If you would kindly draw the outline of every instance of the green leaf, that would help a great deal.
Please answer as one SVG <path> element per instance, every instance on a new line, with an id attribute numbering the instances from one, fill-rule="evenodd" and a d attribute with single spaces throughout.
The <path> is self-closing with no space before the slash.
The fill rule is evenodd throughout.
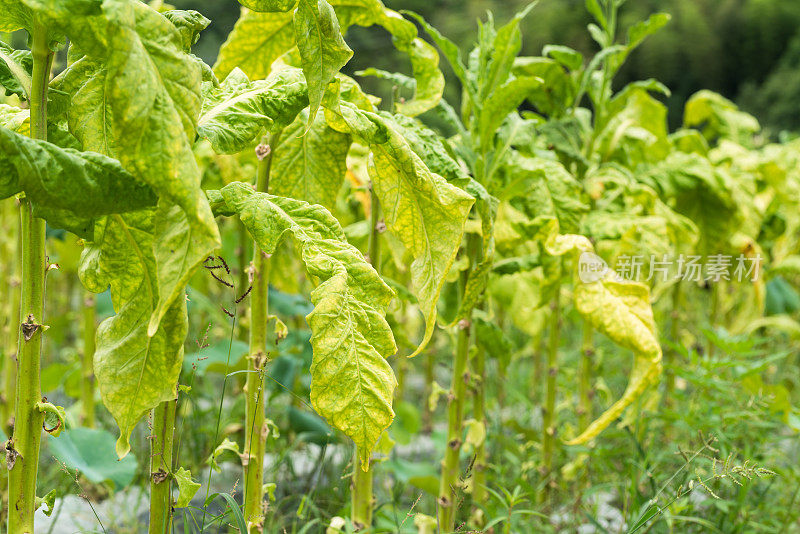
<path id="1" fill-rule="evenodd" d="M 217 458 L 226 451 L 230 452 L 236 455 L 238 459 L 241 459 L 241 452 L 238 443 L 232 441 L 225 437 L 223 441 L 219 446 L 217 446 L 207 461 L 207 462 L 214 471 L 220 471 L 220 468 L 216 461 Z"/>
<path id="2" fill-rule="evenodd" d="M 200 32 L 207 28 L 211 21 L 195 10 L 171 10 L 163 13 L 164 17 L 168 19 L 178 30 L 181 36 L 182 46 L 184 51 L 189 52 L 194 44 L 199 40 Z"/>
<path id="3" fill-rule="evenodd" d="M 189 228 L 170 225 L 170 218 L 180 210 L 176 208 L 164 214 L 163 210 L 148 210 L 106 217 L 96 225 L 95 240 L 87 245 L 82 255 L 79 273 L 82 283 L 90 290 L 97 293 L 104 292 L 110 285 L 112 300 L 117 314 L 101 323 L 97 330 L 94 369 L 103 402 L 121 429 L 116 448 L 118 456 L 123 457 L 130 451 L 129 436 L 139 420 L 161 402 L 174 399 L 183 358 L 183 346 L 188 326 L 185 298 L 178 298 L 167 310 L 154 335 L 148 336 L 146 318 L 152 315 L 159 302 L 156 256 L 158 248 L 165 245 L 156 242 L 157 226 L 162 223 L 181 236 Z"/>
<path id="4" fill-rule="evenodd" d="M 257 12 L 286 12 L 294 9 L 297 4 L 298 0 L 239 0 L 239 3 L 243 6 Z"/>
<path id="5" fill-rule="evenodd" d="M 558 45 L 545 45 L 542 50 L 542 56 L 549 56 L 568 69 L 572 71 L 577 71 L 582 67 L 584 59 L 581 53 L 569 47 Z"/>
<path id="6" fill-rule="evenodd" d="M 283 130 L 279 143 L 274 149 L 270 190 L 276 195 L 294 198 L 321 205 L 331 210 L 335 207 L 335 202 L 344 180 L 347 168 L 346 159 L 351 143 L 350 136 L 336 131 L 328 126 L 323 115 L 318 115 L 306 132 L 308 110 L 303 110 L 289 127 Z"/>
<path id="7" fill-rule="evenodd" d="M 86 149 L 96 151 L 118 159 L 124 168 L 152 188 L 159 198 L 163 217 L 159 217 L 154 243 L 157 268 L 157 302 L 147 329 L 147 335 L 154 335 L 163 316 L 180 295 L 190 276 L 204 258 L 219 245 L 219 233 L 209 207 L 200 187 L 200 174 L 192 149 L 195 136 L 195 124 L 201 108 L 201 67 L 191 56 L 183 51 L 181 35 L 169 20 L 144 4 L 134 0 L 108 0 L 89 9 L 83 0 L 25 0 L 38 8 L 37 14 L 48 20 L 51 25 L 62 28 L 74 46 L 86 55 L 73 63 L 59 77 L 57 88 L 70 94 L 72 98 L 67 117 L 71 131 Z M 90 13 L 77 18 L 74 13 Z M 181 209 L 170 210 L 173 205 Z"/>
<path id="8" fill-rule="evenodd" d="M 21 29 L 32 31 L 33 21 L 33 17 L 30 9 L 21 0 L 0 0 L 0 32 L 12 32 Z"/>
<path id="9" fill-rule="evenodd" d="M 264 80 L 249 81 L 244 73 L 237 68 L 232 71 L 218 88 L 207 82 L 203 85 L 204 98 L 202 111 L 198 123 L 198 135 L 208 139 L 216 152 L 224 154 L 234 154 L 242 151 L 266 131 L 276 131 L 292 123 L 299 112 L 308 105 L 307 86 L 302 72 L 295 68 L 288 68 L 277 71 Z"/>
<path id="10" fill-rule="evenodd" d="M 26 50 L 16 50 L 12 48 L 4 43 L 0 43 L 0 86 L 4 87 L 6 95 L 16 94 L 21 99 L 28 100 L 31 88 L 31 73 L 33 61 L 31 52 Z"/>
<path id="11" fill-rule="evenodd" d="M 334 10 L 326 0 L 300 0 L 294 16 L 294 25 L 296 41 L 300 54 L 302 67 L 308 86 L 308 96 L 310 109 L 308 119 L 308 128 L 314 120 L 328 85 L 343 66 L 349 61 L 353 54 L 342 36 Z"/>
<path id="12" fill-rule="evenodd" d="M 173 475 L 178 487 L 179 492 L 175 504 L 176 508 L 183 508 L 189 506 L 190 502 L 201 486 L 201 484 L 192 480 L 191 472 L 182 467 L 180 467 Z"/>
<path id="13" fill-rule="evenodd" d="M 35 408 L 45 415 L 43 429 L 54 437 L 59 436 L 65 427 L 66 411 L 64 408 L 45 401 L 40 401 L 35 404 Z"/>
<path id="14" fill-rule="evenodd" d="M 406 102 L 396 103 L 397 111 L 409 116 L 415 116 L 431 109 L 440 101 L 444 88 L 444 78 L 438 67 L 439 59 L 438 54 L 434 48 L 423 40 L 418 38 L 416 27 L 397 12 L 386 8 L 380 0 L 330 0 L 344 33 L 350 25 L 370 26 L 378 24 L 392 34 L 394 46 L 400 51 L 409 55 L 415 83 L 415 90 L 413 98 Z"/>
<path id="15" fill-rule="evenodd" d="M 618 400 L 574 439 L 567 441 L 568 445 L 583 444 L 594 438 L 620 416 L 627 407 L 640 397 L 647 387 L 656 381 L 660 374 L 662 353 L 658 340 L 647 286 L 636 282 L 614 279 L 612 274 L 603 279 L 589 284 L 579 283 L 575 286 L 574 297 L 576 309 L 595 329 L 608 337 L 618 345 L 634 352 L 635 358 L 628 385 L 622 397 Z"/>
<path id="16" fill-rule="evenodd" d="M 408 53 L 412 66 L 415 83 L 415 92 L 413 98 L 406 102 L 397 102 L 395 106 L 398 113 L 410 116 L 417 116 L 435 107 L 441 99 L 444 91 L 445 82 L 444 77 L 438 66 L 439 60 L 438 54 L 432 46 L 420 38 L 416 38 L 407 43 L 395 39 L 395 44 L 398 50 Z"/>
<path id="17" fill-rule="evenodd" d="M 718 94 L 707 90 L 701 90 L 690 97 L 685 105 L 684 114 L 684 126 L 688 128 L 695 127 L 700 128 L 705 138 L 710 141 L 720 138 L 730 139 L 747 145 L 750 137 L 761 129 L 755 118 L 747 113 L 740 111 L 734 103 Z"/>
<path id="18" fill-rule="evenodd" d="M 541 79 L 542 83 L 527 94 L 526 98 L 534 105 L 539 113 L 555 117 L 562 116 L 567 109 L 572 106 L 575 96 L 576 89 L 573 80 L 567 73 L 559 62 L 547 58 L 535 57 L 525 57 L 515 59 L 513 70 L 514 74 L 519 77 L 525 76 Z"/>
<path id="19" fill-rule="evenodd" d="M 509 201 L 513 199 L 521 198 L 530 211 L 531 218 L 542 216 L 552 216 L 558 219 L 560 228 L 564 228 L 568 232 L 576 232 L 580 226 L 581 217 L 589 211 L 589 206 L 581 185 L 559 162 L 540 158 L 531 158 L 518 155 L 510 161 L 507 167 L 509 179 L 504 189 L 499 195 L 500 201 Z"/>
<path id="20" fill-rule="evenodd" d="M 492 145 L 495 134 L 510 112 L 515 111 L 530 94 L 541 87 L 544 81 L 540 78 L 531 76 L 524 76 L 512 80 L 499 87 L 488 96 L 480 111 L 479 126 L 479 136 L 481 140 L 481 149 L 486 153 Z"/>
<path id="21" fill-rule="evenodd" d="M 374 190 L 378 196 L 388 230 L 397 237 L 413 258 L 410 268 L 413 288 L 426 322 L 426 330 L 422 341 L 412 355 L 418 354 L 427 344 L 435 328 L 438 297 L 460 246 L 466 220 L 474 201 L 472 197 L 431 171 L 413 150 L 395 123 L 384 116 L 359 110 L 343 101 L 337 111 L 352 132 L 370 146 L 374 162 L 368 167 Z"/>
<path id="22" fill-rule="evenodd" d="M 37 216 L 47 219 L 54 227 L 63 227 L 83 237 L 91 238 L 93 232 L 92 219 L 107 214 L 131 211 L 154 205 L 157 200 L 151 189 L 137 180 L 120 166 L 119 162 L 97 153 L 63 149 L 45 141 L 35 140 L 0 127 L 0 199 L 9 197 L 22 191 L 30 198 Z"/>
<path id="23" fill-rule="evenodd" d="M 487 71 L 482 73 L 480 80 L 479 100 L 484 101 L 496 92 L 502 86 L 506 85 L 514 61 L 521 49 L 521 33 L 519 29 L 519 24 L 536 5 L 538 1 L 533 1 L 528 4 L 507 23 L 498 30 L 492 43 Z"/>
<path id="24" fill-rule="evenodd" d="M 95 484 L 110 482 L 116 491 L 129 485 L 133 480 L 137 471 L 137 460 L 133 454 L 119 461 L 114 449 L 114 437 L 105 430 L 80 427 L 64 431 L 58 438 L 51 438 L 47 440 L 47 444 L 54 456 L 69 468 L 78 470 L 82 475 Z"/>
<path id="25" fill-rule="evenodd" d="M 326 209 L 305 202 L 255 192 L 245 183 L 231 183 L 219 192 L 228 207 L 236 212 L 261 249 L 272 254 L 288 232 L 294 238 L 309 274 L 321 281 L 310 295 L 315 308 L 306 318 L 312 332 L 313 361 L 312 365 L 311 401 L 316 411 L 355 442 L 365 462 L 381 433 L 388 427 L 394 416 L 391 404 L 396 381 L 386 358 L 394 354 L 396 349 L 391 330 L 385 319 L 385 310 L 394 293 L 366 261 L 358 250 L 348 244 L 339 224 Z"/>
<path id="26" fill-rule="evenodd" d="M 5 128 L 21 135 L 28 137 L 30 130 L 30 110 L 23 109 L 5 104 L 0 104 L 0 127 Z"/>
<path id="27" fill-rule="evenodd" d="M 224 78 L 237 66 L 252 79 L 261 79 L 266 77 L 274 61 L 287 52 L 295 45 L 295 35 L 292 12 L 262 13 L 242 8 L 240 17 L 226 40 L 221 46 L 218 57 L 213 69 L 218 78 Z"/>
<path id="28" fill-rule="evenodd" d="M 438 30 L 431 25 L 420 15 L 412 11 L 405 10 L 401 13 L 413 17 L 429 35 L 442 52 L 456 75 L 466 89 L 474 93 L 475 89 L 469 82 L 467 76 L 465 67 L 460 50 L 456 44 L 442 35 Z"/>

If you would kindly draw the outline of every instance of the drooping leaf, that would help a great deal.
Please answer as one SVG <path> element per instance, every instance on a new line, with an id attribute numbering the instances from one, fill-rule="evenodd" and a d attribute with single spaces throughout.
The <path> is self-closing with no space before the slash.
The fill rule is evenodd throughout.
<path id="1" fill-rule="evenodd" d="M 442 35 L 438 30 L 431 25 L 420 15 L 412 11 L 403 11 L 402 13 L 410 16 L 418 22 L 444 54 L 454 72 L 466 89 L 474 94 L 475 90 L 468 82 L 466 71 L 466 67 L 462 58 L 460 50 L 456 44 Z"/>
<path id="2" fill-rule="evenodd" d="M 5 90 L 6 95 L 15 94 L 22 99 L 28 99 L 31 86 L 31 82 L 30 73 L 32 69 L 33 60 L 31 52 L 26 50 L 16 50 L 12 48 L 4 43 L 0 43 L 0 84 Z"/>
<path id="3" fill-rule="evenodd" d="M 531 211 L 531 218 L 542 216 L 553 216 L 558 219 L 560 227 L 567 232 L 576 232 L 580 225 L 580 218 L 590 210 L 582 188 L 575 178 L 558 162 L 542 158 L 531 158 L 517 155 L 510 163 L 508 167 L 509 180 L 504 189 L 499 195 L 500 201 L 509 201 L 519 197 Z"/>
<path id="4" fill-rule="evenodd" d="M 32 30 L 33 22 L 32 14 L 29 8 L 20 0 L 0 0 L 0 32 L 12 32 L 21 29 Z"/>
<path id="5" fill-rule="evenodd" d="M 329 127 L 321 114 L 313 121 L 310 128 L 306 131 L 308 111 L 304 109 L 297 117 L 293 123 L 283 130 L 279 144 L 273 148 L 272 177 L 270 181 L 270 190 L 276 195 L 299 199 L 333 209 L 338 193 L 342 186 L 347 168 L 346 160 L 351 141 L 350 136 L 339 132 Z"/>
<path id="6" fill-rule="evenodd" d="M 257 12 L 286 12 L 292 10 L 297 4 L 298 0 L 239 0 L 239 3 L 243 6 Z"/>
<path id="7" fill-rule="evenodd" d="M 65 228 L 81 236 L 91 239 L 93 231 L 93 219 L 102 215 L 132 211 L 155 205 L 156 198 L 151 188 L 137 180 L 116 161 L 100 154 L 60 148 L 46 141 L 36 140 L 0 127 L 0 200 L 23 191 L 31 201 L 36 215 L 46 219 L 54 226 Z"/>
<path id="8" fill-rule="evenodd" d="M 230 212 L 236 212 L 261 249 L 272 254 L 286 234 L 291 234 L 298 246 L 302 258 L 310 275 L 321 281 L 310 296 L 316 308 L 306 317 L 312 331 L 313 362 L 312 367 L 311 401 L 316 411 L 355 442 L 364 461 L 368 458 L 381 433 L 388 427 L 394 416 L 391 403 L 396 381 L 386 358 L 397 351 L 391 331 L 385 319 L 385 309 L 394 294 L 366 261 L 358 250 L 348 244 L 339 224 L 324 208 L 301 201 L 255 192 L 244 183 L 232 183 L 210 196 L 221 199 Z"/>
<path id="9" fill-rule="evenodd" d="M 218 78 L 224 78 L 237 66 L 251 79 L 263 79 L 268 75 L 273 62 L 294 47 L 295 37 L 292 12 L 256 12 L 243 7 L 239 18 L 227 39 L 222 45 L 213 69 Z"/>
<path id="10" fill-rule="evenodd" d="M 360 138 L 370 147 L 373 157 L 369 170 L 374 189 L 380 201 L 388 230 L 401 241 L 414 259 L 410 267 L 413 288 L 426 321 L 426 330 L 422 341 L 412 355 L 418 354 L 426 345 L 434 331 L 436 319 L 436 303 L 461 242 L 465 222 L 474 201 L 470 195 L 449 183 L 429 169 L 414 151 L 393 122 L 383 116 L 357 109 L 349 103 L 343 102 L 336 109 L 352 134 Z"/>
<path id="11" fill-rule="evenodd" d="M 200 13 L 194 10 L 171 10 L 162 14 L 178 29 L 181 36 L 182 45 L 184 52 L 190 52 L 192 47 L 199 39 L 200 33 L 212 22 Z"/>
<path id="12" fill-rule="evenodd" d="M 657 379 L 661 371 L 661 361 L 662 353 L 658 340 L 647 286 L 636 282 L 615 279 L 613 273 L 600 280 L 589 283 L 578 283 L 574 292 L 575 306 L 579 313 L 591 324 L 593 328 L 607 336 L 619 346 L 633 351 L 635 356 L 628 385 L 622 397 L 593 422 L 577 437 L 566 443 L 571 445 L 586 443 L 595 437 L 607 427 Z"/>
<path id="13" fill-rule="evenodd" d="M 49 25 L 62 29 L 76 48 L 85 55 L 68 66 L 56 82 L 57 88 L 71 95 L 71 105 L 67 114 L 70 130 L 82 144 L 84 149 L 96 151 L 118 159 L 124 168 L 151 187 L 177 227 L 156 226 L 157 304 L 153 311 L 147 330 L 148 335 L 154 335 L 163 316 L 179 296 L 192 273 L 203 259 L 219 244 L 219 233 L 205 197 L 200 188 L 200 174 L 192 151 L 196 122 L 201 106 L 201 69 L 197 62 L 183 50 L 181 34 L 169 20 L 143 3 L 133 0 L 106 0 L 103 4 L 78 0 L 26 0 Z M 179 212 L 169 211 L 172 205 L 180 207 Z"/>
<path id="14" fill-rule="evenodd" d="M 296 42 L 300 55 L 302 67 L 308 86 L 309 111 L 308 126 L 314 121 L 328 84 L 353 55 L 352 51 L 347 45 L 342 36 L 334 10 L 326 0 L 300 0 L 294 15 L 294 26 Z"/>
<path id="15" fill-rule="evenodd" d="M 410 101 L 396 103 L 397 111 L 408 116 L 416 116 L 435 107 L 440 100 L 444 89 L 444 78 L 438 67 L 439 59 L 438 54 L 432 46 L 418 37 L 416 27 L 397 12 L 386 8 L 380 0 L 331 0 L 330 3 L 333 7 L 339 20 L 343 33 L 351 25 L 369 26 L 380 25 L 392 35 L 395 47 L 400 51 L 408 54 L 411 63 L 415 86 L 414 96 Z"/>
<path id="16" fill-rule="evenodd" d="M 102 322 L 97 329 L 94 369 L 103 402 L 114 418 L 121 432 L 115 449 L 121 458 L 130 451 L 129 436 L 139 420 L 161 402 L 174 399 L 183 358 L 183 345 L 188 327 L 185 298 L 179 298 L 167 310 L 155 334 L 149 337 L 147 320 L 158 305 L 158 277 L 155 250 L 159 245 L 155 243 L 156 226 L 171 215 L 155 210 L 142 211 L 105 217 L 96 226 L 94 242 L 88 244 L 82 255 L 79 273 L 82 283 L 90 290 L 97 293 L 105 291 L 109 286 L 116 314 Z M 178 232 L 186 229 L 171 227 Z M 171 212 L 181 212 L 176 207 Z"/>
<path id="17" fill-rule="evenodd" d="M 295 68 L 286 68 L 271 74 L 266 80 L 249 81 L 244 73 L 237 68 L 232 71 L 218 88 L 209 83 L 204 84 L 204 97 L 203 107 L 198 123 L 198 135 L 207 138 L 216 152 L 223 154 L 234 154 L 242 151 L 266 131 L 276 131 L 292 123 L 299 112 L 308 105 L 307 86 L 302 72 Z"/>
<path id="18" fill-rule="evenodd" d="M 707 140 L 715 140 L 719 138 L 724 138 L 747 144 L 748 138 L 758 131 L 760 127 L 757 120 L 746 112 L 740 111 L 734 103 L 718 94 L 707 90 L 701 90 L 690 97 L 685 105 L 683 125 L 688 128 L 695 127 L 700 129 Z"/>

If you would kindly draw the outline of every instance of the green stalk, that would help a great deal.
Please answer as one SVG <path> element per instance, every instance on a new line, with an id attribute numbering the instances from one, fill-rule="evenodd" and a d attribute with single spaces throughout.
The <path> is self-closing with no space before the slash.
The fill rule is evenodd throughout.
<path id="1" fill-rule="evenodd" d="M 581 431 L 585 430 L 591 422 L 593 393 L 591 387 L 591 383 L 592 361 L 595 353 L 593 342 L 593 330 L 588 321 L 584 321 L 583 330 L 583 338 L 581 348 L 580 362 L 578 372 L 578 386 L 579 400 L 577 412 L 578 414 L 578 426 Z"/>
<path id="2" fill-rule="evenodd" d="M 14 431 L 12 437 L 7 445 L 7 456 L 14 457 L 15 461 L 9 461 L 9 511 L 8 530 L 10 534 L 33 533 L 38 463 L 44 414 L 35 405 L 41 400 L 40 381 L 40 363 L 43 331 L 45 280 L 47 266 L 45 252 L 45 221 L 34 217 L 28 200 L 23 200 L 21 206 L 22 268 L 20 329 L 23 335 L 19 337 Z M 30 134 L 32 138 L 47 139 L 47 93 L 53 56 L 48 47 L 46 28 L 38 21 L 34 21 L 32 34 L 33 46 L 33 64 L 30 106 Z"/>
<path id="3" fill-rule="evenodd" d="M 473 409 L 475 419 L 486 428 L 487 423 L 486 416 L 486 402 L 485 381 L 486 377 L 485 368 L 485 350 L 479 347 L 474 358 L 475 388 L 473 402 Z M 486 439 L 476 448 L 475 454 L 472 496 L 473 504 L 478 505 L 483 504 L 486 499 L 486 474 L 487 462 Z"/>
<path id="4" fill-rule="evenodd" d="M 424 359 L 424 366 L 425 386 L 424 407 L 422 415 L 422 425 L 423 433 L 430 434 L 432 430 L 433 411 L 431 410 L 427 401 L 429 398 L 432 391 L 435 378 L 434 369 L 435 359 L 435 355 L 434 351 L 426 351 L 422 356 Z"/>
<path id="5" fill-rule="evenodd" d="M 266 440 L 263 430 L 265 424 L 264 367 L 267 361 L 267 341 L 266 328 L 268 316 L 268 289 L 270 273 L 270 261 L 268 256 L 258 245 L 254 244 L 252 289 L 250 297 L 250 322 L 248 366 L 244 391 L 246 396 L 245 442 L 243 461 L 245 483 L 244 492 L 244 517 L 250 534 L 260 533 L 263 528 L 263 468 Z M 280 132 L 271 136 L 266 146 L 263 142 L 256 151 L 263 150 L 265 146 L 271 150 L 260 153 L 257 171 L 256 188 L 258 192 L 268 193 L 273 153 L 271 147 L 277 146 Z"/>
<path id="6" fill-rule="evenodd" d="M 666 363 L 666 385 L 665 402 L 669 407 L 674 401 L 675 379 L 674 367 L 676 359 L 678 355 L 676 350 L 670 349 L 665 353 Z M 670 340 L 676 344 L 678 343 L 679 329 L 679 318 L 680 316 L 679 309 L 681 297 L 681 286 L 680 281 L 675 284 L 672 293 L 670 333 Z"/>
<path id="7" fill-rule="evenodd" d="M 82 367 L 82 388 L 81 392 L 82 414 L 83 426 L 90 428 L 94 428 L 95 424 L 95 380 L 93 372 L 93 358 L 95 351 L 95 340 L 96 320 L 95 297 L 91 294 L 87 293 L 84 299 L 82 311 L 82 323 L 83 344 Z"/>
<path id="8" fill-rule="evenodd" d="M 354 526 L 357 530 L 369 529 L 372 525 L 373 509 L 373 472 L 368 464 L 365 471 L 358 450 L 355 446 L 353 466 L 353 476 L 351 484 L 351 519 Z M 370 187 L 370 224 L 371 224 L 368 247 L 368 260 L 379 275 L 381 270 L 381 243 L 380 236 L 384 224 L 380 217 L 380 204 L 374 188 Z"/>
<path id="9" fill-rule="evenodd" d="M 447 443 L 442 466 L 438 503 L 438 519 L 441 532 L 453 532 L 457 508 L 456 497 L 456 491 L 459 480 L 459 460 L 462 444 L 464 408 L 466 397 L 466 387 L 470 380 L 470 375 L 467 368 L 471 327 L 470 316 L 458 322 L 458 329 L 455 355 L 448 399 L 448 422 Z M 467 252 L 470 257 L 470 267 L 462 272 L 459 287 L 460 293 L 463 298 L 469 274 L 474 264 L 472 260 L 472 252 L 474 240 L 470 234 L 467 243 Z"/>
<path id="10" fill-rule="evenodd" d="M 558 353 L 560 342 L 560 330 L 561 326 L 560 309 L 560 282 L 556 286 L 554 298 L 551 304 L 550 333 L 547 362 L 547 376 L 545 402 L 543 409 L 543 435 L 542 439 L 543 445 L 543 451 L 542 478 L 545 482 L 544 490 L 542 496 L 545 501 L 549 498 L 551 485 L 555 482 L 550 480 L 553 468 L 553 461 L 556 439 L 556 424 L 555 411 L 557 391 L 558 359 Z"/>
<path id="11" fill-rule="evenodd" d="M 15 220 L 16 231 L 15 250 L 13 257 L 13 270 L 9 282 L 9 331 L 6 340 L 8 344 L 5 352 L 7 357 L 3 367 L 3 401 L 0 414 L 0 426 L 7 435 L 11 435 L 14 404 L 13 393 L 16 389 L 17 355 L 20 329 L 18 326 L 20 321 L 22 254 L 21 212 L 19 207 L 15 206 L 12 215 Z"/>
<path id="12" fill-rule="evenodd" d="M 153 410 L 153 418 L 151 442 L 150 475 L 150 488 L 151 494 L 149 534 L 167 534 L 171 532 L 172 526 L 173 505 L 171 491 L 171 480 L 174 436 L 177 400 L 164 401 Z"/>
<path id="13" fill-rule="evenodd" d="M 357 531 L 365 530 L 370 528 L 372 524 L 373 508 L 373 472 L 368 464 L 366 471 L 364 471 L 358 448 L 356 446 L 354 450 L 351 501 L 351 518 L 353 525 Z"/>
<path id="14" fill-rule="evenodd" d="M 240 246 L 237 249 L 237 256 L 239 268 L 237 290 L 243 293 L 249 285 L 249 277 L 248 273 L 249 263 L 247 259 L 249 234 L 245 226 L 240 220 L 236 220 L 238 241 Z M 238 340 L 247 341 L 249 336 L 245 321 L 239 321 Z"/>

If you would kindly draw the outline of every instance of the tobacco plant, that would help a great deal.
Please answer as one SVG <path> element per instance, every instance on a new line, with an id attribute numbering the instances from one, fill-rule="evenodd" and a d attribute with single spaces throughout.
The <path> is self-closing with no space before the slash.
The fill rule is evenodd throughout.
<path id="1" fill-rule="evenodd" d="M 0 80 L 11 104 L 0 104 L 0 197 L 10 230 L 0 243 L 9 272 L 3 374 L 3 431 L 7 430 L 8 532 L 32 534 L 34 510 L 47 499 L 36 496 L 41 430 L 58 435 L 67 423 L 66 411 L 41 397 L 42 342 L 51 311 L 44 308 L 48 261 L 45 224 L 81 237 L 80 281 L 92 293 L 110 292 L 114 314 L 97 325 L 92 295 L 82 307 L 82 425 L 94 426 L 94 374 L 102 402 L 120 429 L 115 453 L 128 455 L 134 427 L 147 417 L 149 434 L 150 533 L 172 532 L 174 509 L 188 507 L 200 485 L 180 462 L 178 391 L 189 394 L 192 385 L 179 387 L 189 323 L 186 286 L 202 265 L 235 296 L 222 309 L 248 338 L 242 445 L 214 436 L 208 473 L 224 450 L 239 453 L 243 470 L 241 512 L 233 495 L 223 495 L 241 531 L 264 532 L 272 487 L 263 480 L 268 437 L 272 428 L 267 378 L 279 342 L 303 326 L 269 314 L 276 284 L 310 294 L 311 408 L 352 442 L 350 522 L 355 531 L 373 529 L 376 487 L 373 468 L 391 449 L 398 381 L 414 368 L 405 359 L 426 352 L 426 381 L 433 382 L 432 350 L 446 349 L 452 366 L 448 391 L 431 383 L 425 386 L 448 397 L 434 520 L 420 514 L 417 528 L 453 532 L 464 522 L 480 530 L 502 522 L 489 516 L 491 499 L 502 500 L 488 472 L 500 459 L 492 429 L 513 424 L 490 416 L 492 388 L 502 409 L 507 369 L 521 357 L 535 371 L 530 396 L 539 400 L 541 417 L 531 417 L 538 510 L 553 511 L 569 446 L 591 451 L 615 420 L 631 421 L 661 374 L 662 347 L 655 321 L 661 307 L 669 326 L 667 364 L 673 373 L 697 317 L 708 317 L 707 352 L 713 356 L 728 332 L 798 331 L 789 302 L 774 295 L 798 274 L 796 144 L 757 146 L 758 122 L 718 95 L 703 90 L 687 101 L 682 128 L 670 134 L 661 100 L 670 91 L 656 80 L 636 81 L 614 91 L 614 78 L 632 52 L 670 19 L 658 13 L 620 33 L 618 0 L 586 0 L 593 22 L 587 29 L 600 50 L 590 58 L 564 46 L 547 45 L 539 57 L 521 57 L 522 30 L 533 3 L 501 26 L 488 14 L 468 55 L 415 13 L 397 13 L 376 0 L 241 0 L 241 15 L 211 67 L 190 51 L 210 22 L 201 14 L 130 0 L 0 0 L 0 32 L 26 31 L 30 51 L 0 43 Z M 607 266 L 638 254 L 711 256 L 732 253 L 772 260 L 768 277 L 737 293 L 728 278 L 668 279 L 646 265 L 646 281 L 620 278 Z M 394 98 L 385 104 L 341 72 L 354 54 L 345 40 L 350 26 L 381 26 L 410 61 L 410 74 L 369 69 L 356 74 L 391 82 Z M 633 353 L 627 388 L 597 416 L 595 354 L 609 346 Z M 449 63 L 462 90 L 459 108 L 444 100 L 438 50 L 417 34 L 418 23 Z M 219 236 L 234 226 L 238 235 L 240 273 L 229 272 Z M 506 530 L 511 532 L 520 491 L 507 492 Z M 575 389 L 559 389 L 567 361 L 576 361 Z M 204 186 L 208 161 L 219 167 L 222 183 Z M 677 396 L 675 374 L 668 374 L 664 393 L 671 404 Z M 710 306 L 683 310 L 703 292 L 711 293 Z M 563 405 L 575 407 L 576 423 L 564 431 Z M 586 274 L 585 261 L 605 262 L 605 271 Z M 569 326 L 578 320 L 581 342 L 571 343 Z M 214 289 L 199 283 L 198 302 Z M 770 304 L 786 313 L 763 318 Z M 206 493 L 201 530 L 211 501 Z"/>

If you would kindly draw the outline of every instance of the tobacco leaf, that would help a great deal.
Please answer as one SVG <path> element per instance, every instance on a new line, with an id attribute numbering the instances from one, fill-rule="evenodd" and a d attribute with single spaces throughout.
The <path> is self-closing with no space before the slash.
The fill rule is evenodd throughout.
<path id="1" fill-rule="evenodd" d="M 324 208 L 301 201 L 255 192 L 246 184 L 235 182 L 216 192 L 208 192 L 217 204 L 224 202 L 223 211 L 236 213 L 257 243 L 266 253 L 274 253 L 287 234 L 293 236 L 309 275 L 321 281 L 310 295 L 315 308 L 306 318 L 312 331 L 311 343 L 313 350 L 311 402 L 317 412 L 354 441 L 365 465 L 381 433 L 390 425 L 393 418 L 392 398 L 396 380 L 386 358 L 394 354 L 396 349 L 391 330 L 385 319 L 385 310 L 394 293 L 367 262 L 359 251 L 348 244 L 338 221 Z"/>

